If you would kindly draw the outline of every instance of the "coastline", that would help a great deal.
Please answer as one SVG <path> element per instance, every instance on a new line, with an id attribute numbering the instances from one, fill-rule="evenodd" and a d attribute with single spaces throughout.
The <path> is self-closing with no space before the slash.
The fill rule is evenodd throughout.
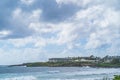
<path id="1" fill-rule="evenodd" d="M 26 63 L 15 65 L 9 65 L 8 67 L 20 66 L 23 67 L 87 67 L 100 68 L 120 68 L 120 64 L 104 63 L 90 63 L 86 62 L 88 63 L 84 62 L 36 62 L 32 63 Z"/>

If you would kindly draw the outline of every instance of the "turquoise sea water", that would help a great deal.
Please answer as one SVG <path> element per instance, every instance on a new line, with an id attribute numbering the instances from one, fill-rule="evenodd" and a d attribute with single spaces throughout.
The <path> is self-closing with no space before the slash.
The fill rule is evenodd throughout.
<path id="1" fill-rule="evenodd" d="M 103 80 L 103 78 L 110 77 L 108 78 L 113 78 L 113 75 L 120 74 L 120 68 L 98 68 L 82 67 L 0 67 L 0 80 Z M 113 79 L 108 79 L 111 80 Z"/>

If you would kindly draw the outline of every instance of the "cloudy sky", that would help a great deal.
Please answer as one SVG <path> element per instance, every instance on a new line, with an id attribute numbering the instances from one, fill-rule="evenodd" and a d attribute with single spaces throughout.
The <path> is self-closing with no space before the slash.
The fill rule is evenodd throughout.
<path id="1" fill-rule="evenodd" d="M 1 0 L 0 3 L 0 65 L 13 64 L 24 63 L 28 62 L 45 61 L 49 58 L 54 57 L 58 57 L 79 56 L 87 56 L 92 55 L 92 54 L 96 56 L 115 55 L 120 55 L 120 0 Z"/>

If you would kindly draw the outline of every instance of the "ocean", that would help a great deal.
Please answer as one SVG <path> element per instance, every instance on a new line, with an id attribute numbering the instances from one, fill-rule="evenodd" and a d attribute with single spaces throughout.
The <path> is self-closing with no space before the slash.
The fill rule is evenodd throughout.
<path id="1" fill-rule="evenodd" d="M 120 73 L 120 68 L 98 68 L 82 67 L 0 67 L 0 80 L 103 80 L 104 77 L 104 79 L 106 78 L 110 78 L 107 80 L 112 80 L 113 76 L 115 75 L 119 75 Z"/>

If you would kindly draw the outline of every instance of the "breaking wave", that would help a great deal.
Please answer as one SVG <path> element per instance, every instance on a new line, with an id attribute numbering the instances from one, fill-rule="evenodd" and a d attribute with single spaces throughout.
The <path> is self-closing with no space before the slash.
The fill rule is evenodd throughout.
<path id="1" fill-rule="evenodd" d="M 14 77 L 1 79 L 0 80 L 38 80 L 36 77 L 32 76 L 22 76 L 20 77 Z"/>

